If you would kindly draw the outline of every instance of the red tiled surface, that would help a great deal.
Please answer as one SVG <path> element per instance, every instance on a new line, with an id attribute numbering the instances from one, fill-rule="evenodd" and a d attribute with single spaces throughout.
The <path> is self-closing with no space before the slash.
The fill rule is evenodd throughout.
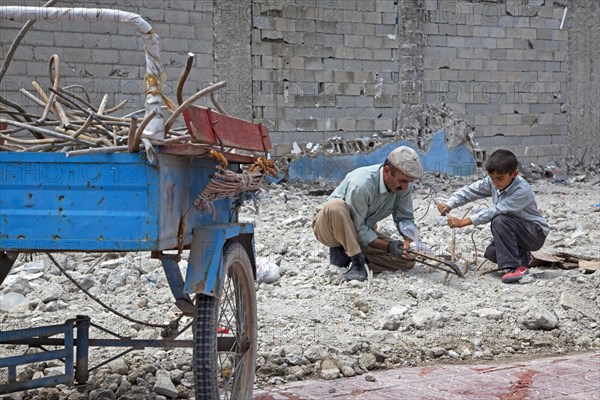
<path id="1" fill-rule="evenodd" d="M 359 376 L 329 381 L 308 381 L 296 382 L 270 389 L 255 391 L 254 400 L 306 400 L 329 399 L 378 400 L 562 400 L 600 400 L 600 352 L 494 365 L 445 365 L 430 367 L 420 367 L 374 372 L 375 382 L 367 382 L 364 376 Z"/>

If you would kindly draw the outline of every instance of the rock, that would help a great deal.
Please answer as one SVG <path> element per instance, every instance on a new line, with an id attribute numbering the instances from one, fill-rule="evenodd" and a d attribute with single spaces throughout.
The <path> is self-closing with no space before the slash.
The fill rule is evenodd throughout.
<path id="1" fill-rule="evenodd" d="M 505 312 L 491 308 L 482 308 L 480 309 L 473 310 L 473 313 L 477 315 L 479 317 L 497 321 L 501 320 Z"/>
<path id="2" fill-rule="evenodd" d="M 304 355 L 309 361 L 315 363 L 313 362 L 324 359 L 328 357 L 328 353 L 326 349 L 323 347 L 319 345 L 315 345 L 308 348 L 304 351 Z"/>
<path id="3" fill-rule="evenodd" d="M 356 373 L 352 367 L 348 365 L 342 365 L 341 370 L 343 376 L 348 377 L 352 377 L 356 375 Z"/>
<path id="4" fill-rule="evenodd" d="M 460 357 L 458 353 L 452 350 L 449 350 L 448 352 L 448 356 L 452 359 L 458 359 Z"/>
<path id="5" fill-rule="evenodd" d="M 135 385 L 130 388 L 130 390 L 121 396 L 118 400 L 156 400 L 156 394 L 150 392 L 150 389 L 144 386 L 139 385 Z"/>
<path id="6" fill-rule="evenodd" d="M 426 297 L 428 298 L 439 299 L 443 297 L 444 296 L 444 292 L 438 289 L 430 289 L 426 291 L 424 295 L 428 296 Z"/>
<path id="7" fill-rule="evenodd" d="M 7 292 L 9 293 L 0 294 L 0 311 L 7 312 L 15 312 L 21 310 L 23 311 L 26 310 L 30 302 L 25 296 L 19 293 L 11 292 Z"/>
<path id="8" fill-rule="evenodd" d="M 180 382 L 184 375 L 184 371 L 183 371 L 179 369 L 174 369 L 169 372 L 170 373 L 170 377 L 172 381 L 174 384 L 178 384 Z"/>
<path id="9" fill-rule="evenodd" d="M 102 387 L 108 388 L 109 389 L 114 392 L 117 392 L 120 386 L 123 381 L 123 375 L 117 374 L 108 374 L 102 383 Z"/>
<path id="10" fill-rule="evenodd" d="M 376 377 L 371 373 L 367 373 L 366 375 L 365 373 L 365 380 L 369 382 L 374 382 L 376 381 Z"/>
<path id="11" fill-rule="evenodd" d="M 371 308 L 368 302 L 363 299 L 359 298 L 360 299 L 355 300 L 354 305 L 357 309 L 366 314 L 367 313 L 369 312 Z"/>
<path id="12" fill-rule="evenodd" d="M 428 329 L 434 327 L 443 327 L 443 319 L 442 314 L 438 312 L 430 309 L 424 309 L 419 311 L 415 312 L 412 317 L 412 322 L 416 329 Z"/>
<path id="13" fill-rule="evenodd" d="M 591 319 L 596 320 L 600 319 L 597 307 L 587 307 L 588 303 L 586 301 L 576 294 L 567 292 L 562 292 L 560 296 L 559 303 L 561 307 L 565 310 L 574 310 L 587 317 Z"/>
<path id="14" fill-rule="evenodd" d="M 109 369 L 113 372 L 117 374 L 123 375 L 127 375 L 129 372 L 129 368 L 128 366 L 122 358 L 120 358 L 115 360 L 108 364 Z"/>
<path id="15" fill-rule="evenodd" d="M 528 329 L 535 330 L 551 330 L 556 328 L 559 322 L 558 317 L 551 311 L 532 298 L 521 310 L 523 314 L 520 319 L 521 324 Z"/>
<path id="16" fill-rule="evenodd" d="M 159 395 L 163 395 L 167 397 L 171 397 L 176 398 L 178 394 L 177 390 L 171 379 L 169 372 L 165 370 L 158 370 L 156 374 L 156 382 L 154 385 L 153 391 Z"/>
<path id="17" fill-rule="evenodd" d="M 390 308 L 386 316 L 381 324 L 382 329 L 390 331 L 394 331 L 400 329 L 400 321 L 404 319 L 404 315 L 408 309 L 408 307 L 400 306 L 395 306 Z"/>
<path id="18" fill-rule="evenodd" d="M 358 361 L 359 365 L 362 369 L 367 370 L 371 369 L 375 366 L 376 362 L 376 357 L 371 353 L 365 353 L 360 356 Z"/>
<path id="19" fill-rule="evenodd" d="M 11 292 L 20 294 L 25 296 L 33 291 L 32 287 L 28 280 L 20 276 L 16 276 L 14 281 L 10 284 L 5 284 L 4 294 Z"/>
<path id="20" fill-rule="evenodd" d="M 321 364 L 321 370 L 326 370 L 337 369 L 337 363 L 332 359 L 328 359 L 330 358 L 323 360 Z"/>
<path id="21" fill-rule="evenodd" d="M 127 278 L 131 276 L 137 279 L 139 276 L 137 273 L 137 271 L 120 269 L 116 269 L 111 272 L 106 282 L 106 288 L 110 291 L 115 291 L 120 288 L 124 287 L 127 281 Z"/>
<path id="22" fill-rule="evenodd" d="M 327 380 L 331 380 L 336 379 L 340 377 L 340 370 L 337 368 L 334 369 L 322 370 L 320 374 L 323 379 Z"/>
<path id="23" fill-rule="evenodd" d="M 126 264 L 127 260 L 127 259 L 123 257 L 124 258 L 113 259 L 102 262 L 100 265 L 102 268 L 109 269 L 113 270 L 122 265 Z M 161 261 L 157 260 L 155 260 L 159 262 Z"/>
<path id="24" fill-rule="evenodd" d="M 48 282 L 48 284 L 42 286 L 41 290 L 37 291 L 36 293 L 39 300 L 44 303 L 48 303 L 48 302 L 61 299 L 62 300 L 65 295 L 65 292 L 62 286 L 54 282 Z"/>
<path id="25" fill-rule="evenodd" d="M 55 312 L 60 310 L 64 310 L 68 308 L 68 304 L 65 301 L 59 300 L 55 301 L 52 301 L 45 305 L 45 312 Z"/>
<path id="26" fill-rule="evenodd" d="M 116 400 L 116 396 L 114 392 L 110 390 L 101 388 L 97 388 L 99 389 L 92 390 L 89 395 L 89 400 Z"/>

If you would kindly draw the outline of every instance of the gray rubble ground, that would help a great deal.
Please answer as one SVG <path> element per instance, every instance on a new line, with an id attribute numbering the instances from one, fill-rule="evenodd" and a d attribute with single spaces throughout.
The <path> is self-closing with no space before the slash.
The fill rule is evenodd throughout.
<path id="1" fill-rule="evenodd" d="M 455 231 L 455 252 L 460 266 L 469 270 L 463 280 L 423 265 L 406 272 L 377 274 L 371 284 L 341 281 L 341 268 L 328 265 L 328 249 L 314 240 L 310 226 L 314 213 L 324 202 L 331 186 L 320 184 L 291 184 L 268 185 L 260 195 L 259 213 L 251 203 L 243 207 L 242 218 L 254 220 L 257 257 L 278 266 L 280 278 L 273 283 L 257 285 L 258 331 L 257 388 L 308 378 L 330 379 L 361 374 L 370 380 L 369 370 L 441 363 L 467 363 L 490 362 L 596 350 L 600 348 L 599 273 L 585 274 L 577 270 L 537 267 L 518 284 L 502 285 L 499 273 L 479 275 L 494 266 L 488 262 L 478 269 L 485 244 L 490 240 L 489 226 Z M 13 275 L 0 289 L 3 296 L 17 292 L 22 305 L 0 312 L 0 327 L 5 330 L 57 323 L 81 314 L 90 315 L 94 322 L 126 337 L 160 339 L 160 330 L 119 318 L 89 299 L 60 273 L 46 256 L 35 255 L 30 259 L 20 256 Z M 90 292 L 117 310 L 136 319 L 162 324 L 176 318 L 178 314 L 159 262 L 149 258 L 149 254 L 55 254 L 56 259 Z M 143 399 L 192 398 L 191 352 L 187 350 L 139 349 L 93 372 L 87 389 L 80 392 L 63 386 L 34 390 L 9 396 L 13 399 Z M 599 186 L 576 179 L 562 183 L 539 178 L 532 183 L 541 209 L 553 228 L 543 250 L 550 253 L 561 251 L 600 259 L 598 219 Z M 416 223 L 421 229 L 423 241 L 437 254 L 451 254 L 452 234 L 430 199 L 431 186 L 440 200 L 470 179 L 428 174 L 415 188 Z M 19 369 L 18 373 L 29 378 L 57 374 L 59 363 L 45 362 Z M 93 362 L 115 355 L 117 350 L 102 348 L 90 353 Z M 397 234 L 390 218 L 379 224 L 378 230 L 393 236 Z M 470 207 L 452 212 L 461 217 Z M 185 258 L 179 266 L 185 270 Z"/>

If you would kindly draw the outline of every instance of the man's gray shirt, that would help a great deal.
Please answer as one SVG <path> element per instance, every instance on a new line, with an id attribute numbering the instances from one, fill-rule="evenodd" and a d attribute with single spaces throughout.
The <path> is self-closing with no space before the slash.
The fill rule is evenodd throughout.
<path id="1" fill-rule="evenodd" d="M 359 244 L 366 247 L 378 237 L 374 229 L 375 224 L 392 214 L 396 227 L 401 220 L 408 220 L 414 224 L 412 195 L 412 183 L 407 189 L 393 193 L 388 192 L 383 180 L 383 171 L 382 164 L 358 168 L 348 174 L 327 199 L 343 199 L 350 209 Z"/>
<path id="2" fill-rule="evenodd" d="M 490 177 L 488 176 L 482 179 L 464 187 L 454 193 L 450 198 L 447 203 L 452 209 L 459 207 L 472 201 L 492 196 L 492 207 L 482 209 L 477 211 L 470 217 L 473 225 L 480 225 L 491 221 L 496 215 L 503 214 L 512 215 L 538 224 L 542 229 L 546 237 L 550 230 L 547 220 L 543 218 L 538 209 L 533 191 L 529 184 L 522 177 L 517 176 L 510 185 L 502 190 L 497 190 L 494 186 Z"/>

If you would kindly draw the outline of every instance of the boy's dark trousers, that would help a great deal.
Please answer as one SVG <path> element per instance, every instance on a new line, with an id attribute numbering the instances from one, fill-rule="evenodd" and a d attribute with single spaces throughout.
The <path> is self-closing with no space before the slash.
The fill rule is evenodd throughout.
<path id="1" fill-rule="evenodd" d="M 530 251 L 535 251 L 540 249 L 543 245 L 546 238 L 541 227 L 536 223 L 512 216 L 502 214 L 493 218 L 491 222 L 491 230 L 494 239 L 486 249 L 483 257 L 497 264 L 499 269 L 515 269 L 521 266 L 528 267 L 530 260 Z"/>

